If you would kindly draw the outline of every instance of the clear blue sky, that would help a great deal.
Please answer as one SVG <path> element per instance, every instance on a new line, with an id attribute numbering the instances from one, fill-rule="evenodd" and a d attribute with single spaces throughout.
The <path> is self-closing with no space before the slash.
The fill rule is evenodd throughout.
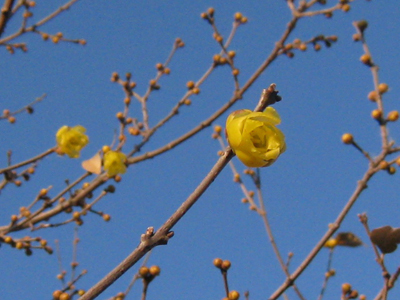
<path id="1" fill-rule="evenodd" d="M 0 63 L 1 108 L 16 110 L 46 92 L 46 100 L 36 106 L 34 115 L 19 115 L 14 126 L 3 121 L 0 147 L 1 167 L 6 165 L 6 151 L 13 149 L 13 162 L 22 161 L 54 146 L 56 130 L 63 125 L 84 125 L 91 141 L 83 151 L 80 159 L 52 156 L 41 162 L 34 177 L 20 188 L 9 186 L 1 193 L 0 215 L 1 225 L 7 225 L 10 216 L 29 203 L 40 189 L 52 185 L 52 196 L 65 186 L 64 179 L 73 180 L 82 174 L 81 161 L 90 157 L 102 146 L 111 143 L 118 124 L 114 114 L 123 109 L 124 94 L 119 86 L 110 82 L 111 72 L 131 72 L 139 93 L 143 94 L 149 81 L 156 75 L 155 64 L 166 60 L 176 36 L 182 38 L 186 46 L 178 51 L 170 66 L 172 74 L 160 80 L 161 90 L 154 92 L 149 102 L 150 124 L 154 124 L 170 110 L 186 91 L 185 83 L 189 80 L 198 80 L 210 65 L 212 56 L 220 50 L 212 37 L 212 29 L 199 15 L 210 6 L 215 7 L 218 30 L 226 37 L 230 30 L 234 13 L 239 11 L 249 18 L 248 24 L 240 27 L 230 48 L 237 51 L 236 63 L 241 71 L 239 82 L 244 83 L 271 51 L 291 16 L 284 1 L 153 1 L 81 1 L 41 29 L 50 33 L 62 32 L 66 38 L 85 38 L 88 45 L 44 42 L 36 35 L 25 35 L 17 41 L 27 43 L 29 52 L 9 55 L 3 47 Z M 399 109 L 400 11 L 398 1 L 365 1 L 357 0 L 349 13 L 337 12 L 331 20 L 321 16 L 301 20 L 289 40 L 296 38 L 307 40 L 318 34 L 337 35 L 340 40 L 330 48 L 319 51 L 296 52 L 293 59 L 282 56 L 263 74 L 232 110 L 255 107 L 262 89 L 275 82 L 283 100 L 275 106 L 282 118 L 281 129 L 287 137 L 287 150 L 274 165 L 261 171 L 263 190 L 272 227 L 279 247 L 284 257 L 290 252 L 294 253 L 290 269 L 297 267 L 341 211 L 367 167 L 367 162 L 356 150 L 341 143 L 340 137 L 345 132 L 352 132 L 358 142 L 374 156 L 380 152 L 380 137 L 377 125 L 369 114 L 376 106 L 365 97 L 373 89 L 371 73 L 358 59 L 363 52 L 360 44 L 352 42 L 353 20 L 367 19 L 370 23 L 366 34 L 374 59 L 380 67 L 380 79 L 390 85 L 390 91 L 384 99 L 386 111 Z M 270 246 L 261 219 L 240 202 L 242 195 L 239 187 L 232 182 L 232 173 L 227 167 L 200 200 L 174 229 L 175 235 L 168 245 L 156 247 L 148 264 L 161 266 L 161 274 L 150 286 L 147 299 L 223 299 L 224 292 L 221 276 L 211 261 L 216 257 L 232 260 L 232 267 L 228 275 L 231 288 L 242 292 L 250 290 L 250 299 L 266 299 L 285 279 Z M 210 138 L 213 129 L 208 128 L 194 138 L 165 154 L 130 167 L 114 194 L 103 199 L 96 208 L 113 216 L 109 224 L 96 216 L 88 215 L 79 231 L 78 262 L 88 273 L 76 286 L 86 290 L 111 270 L 138 245 L 140 236 L 148 226 L 159 227 L 189 195 L 217 161 L 218 143 Z M 341 282 L 349 282 L 361 293 L 372 299 L 382 287 L 381 274 L 365 232 L 356 215 L 367 211 L 372 228 L 388 225 L 399 227 L 398 175 L 390 176 L 383 172 L 374 177 L 340 229 L 356 233 L 367 245 L 354 249 L 338 248 L 332 265 L 338 273 L 329 283 L 326 299 L 339 299 Z M 61 287 L 55 276 L 59 272 L 57 258 L 38 250 L 30 257 L 3 244 L 0 262 L 1 299 L 50 299 L 53 291 Z M 198 124 L 231 98 L 233 85 L 228 68 L 220 68 L 201 87 L 201 95 L 192 98 L 192 106 L 181 108 L 181 113 L 156 134 L 142 151 L 151 151 L 178 137 Z M 328 251 L 322 251 L 297 283 L 307 299 L 316 299 L 324 277 Z M 68 270 L 72 255 L 73 225 L 33 232 L 53 244 L 56 238 L 60 241 L 64 268 Z M 125 289 L 138 268 L 133 268 L 98 298 L 106 299 Z M 38 20 L 64 3 L 58 0 L 50 3 L 38 1 L 33 20 Z M 398 267 L 399 253 L 387 255 L 387 264 L 392 272 Z M 400 138 L 398 123 L 390 125 L 390 137 L 396 141 Z M 141 286 L 138 282 L 128 299 L 139 299 Z M 19 25 L 17 17 L 7 28 L 6 34 L 14 31 Z M 139 106 L 132 105 L 131 116 L 140 115 Z M 398 299 L 400 292 L 396 286 L 390 297 Z M 31 236 L 31 232 L 17 232 L 14 237 Z M 235 157 L 234 162 L 240 170 L 245 169 Z M 216 124 L 225 124 L 226 113 Z M 56 220 L 64 220 L 69 216 L 61 215 Z"/>

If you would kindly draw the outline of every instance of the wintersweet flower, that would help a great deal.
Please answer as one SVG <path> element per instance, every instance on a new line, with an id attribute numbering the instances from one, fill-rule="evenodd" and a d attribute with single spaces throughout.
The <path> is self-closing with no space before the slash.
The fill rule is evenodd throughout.
<path id="1" fill-rule="evenodd" d="M 73 127 L 63 126 L 60 128 L 56 134 L 56 139 L 58 147 L 58 153 L 63 154 L 67 154 L 71 158 L 79 158 L 81 149 L 87 145 L 89 141 L 88 136 L 84 134 L 86 130 L 82 125 L 78 125 Z"/>
<path id="2" fill-rule="evenodd" d="M 112 177 L 118 174 L 124 174 L 126 171 L 126 166 L 125 164 L 126 160 L 126 156 L 124 153 L 110 150 L 104 154 L 103 161 L 103 166 L 105 171 L 107 172 L 108 176 Z"/>
<path id="3" fill-rule="evenodd" d="M 283 133 L 275 126 L 281 123 L 280 117 L 274 108 L 269 107 L 263 112 L 255 112 L 246 109 L 235 111 L 228 116 L 226 123 L 226 132 L 229 143 L 233 151 L 242 163 L 248 167 L 265 167 L 270 165 L 286 150 L 285 137 Z"/>

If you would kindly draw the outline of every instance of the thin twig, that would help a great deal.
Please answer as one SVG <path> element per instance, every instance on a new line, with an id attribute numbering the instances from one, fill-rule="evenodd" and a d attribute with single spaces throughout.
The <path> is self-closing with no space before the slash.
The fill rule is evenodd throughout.
<path id="1" fill-rule="evenodd" d="M 310 252 L 300 265 L 287 279 L 268 299 L 271 300 L 277 299 L 302 273 L 315 257 L 322 248 L 326 242 L 336 231 L 340 226 L 342 222 L 362 192 L 367 186 L 367 182 L 372 178 L 376 171 L 370 167 L 365 173 L 362 179 L 358 183 L 355 190 L 342 210 L 339 214 L 334 223 L 330 224 L 327 231 L 312 250 Z"/>
<path id="2" fill-rule="evenodd" d="M 13 165 L 7 167 L 2 169 L 0 169 L 0 174 L 2 174 L 8 171 L 24 166 L 28 164 L 33 163 L 39 160 L 52 153 L 57 149 L 55 147 L 47 150 L 45 152 L 38 155 L 23 162 Z"/>
<path id="3" fill-rule="evenodd" d="M 330 248 L 329 251 L 329 255 L 328 260 L 327 267 L 323 284 L 321 289 L 320 294 L 318 298 L 318 300 L 322 300 L 324 294 L 326 290 L 328 281 L 331 276 L 330 274 L 332 261 L 334 250 L 334 248 Z"/>
<path id="4" fill-rule="evenodd" d="M 74 3 L 78 1 L 79 0 L 71 0 L 68 2 L 60 7 L 52 13 L 47 16 L 33 25 L 29 27 L 22 26 L 18 31 L 0 40 L 0 44 L 3 44 L 27 32 L 32 32 L 36 30 L 36 29 L 49 21 L 64 11 L 69 9 Z M 7 0 L 10 1 L 12 0 Z"/>
<path id="5" fill-rule="evenodd" d="M 261 184 L 259 172 L 257 175 L 258 179 L 257 180 L 258 184 L 257 185 L 257 193 L 261 209 L 259 213 L 263 220 L 265 228 L 274 252 L 283 271 L 288 278 L 290 277 L 290 274 L 286 265 L 281 255 L 274 238 L 270 224 L 268 219 L 267 212 L 261 191 L 260 182 Z M 300 299 L 305 300 L 305 299 L 300 291 L 297 286 L 293 283 L 293 288 L 296 293 Z"/>

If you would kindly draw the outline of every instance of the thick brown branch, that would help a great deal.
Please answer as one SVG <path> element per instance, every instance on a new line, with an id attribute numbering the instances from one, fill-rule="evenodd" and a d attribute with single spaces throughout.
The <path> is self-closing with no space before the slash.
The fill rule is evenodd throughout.
<path id="1" fill-rule="evenodd" d="M 12 8 L 14 1 L 15 0 L 6 0 L 3 7 L 2 6 L 0 17 L 0 38 L 3 33 L 6 26 L 7 22 L 10 17 L 12 12 Z"/>

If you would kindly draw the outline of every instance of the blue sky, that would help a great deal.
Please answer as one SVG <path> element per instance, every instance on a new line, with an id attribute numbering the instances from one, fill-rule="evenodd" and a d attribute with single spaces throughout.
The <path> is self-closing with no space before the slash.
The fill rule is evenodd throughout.
<path id="1" fill-rule="evenodd" d="M 91 142 L 82 152 L 81 159 L 72 160 L 54 155 L 41 162 L 34 177 L 19 188 L 9 185 L 1 194 L 0 225 L 7 224 L 11 215 L 30 203 L 40 189 L 52 185 L 51 196 L 63 188 L 65 179 L 73 180 L 82 174 L 81 161 L 90 157 L 105 144 L 111 144 L 118 122 L 114 115 L 123 109 L 124 94 L 119 85 L 110 82 L 111 72 L 130 73 L 137 84 L 136 92 L 143 94 L 156 73 L 155 64 L 166 59 L 176 37 L 182 38 L 186 46 L 177 52 L 170 65 L 171 74 L 160 79 L 161 89 L 152 94 L 149 101 L 150 125 L 156 124 L 186 92 L 186 81 L 199 79 L 210 65 L 213 55 L 221 50 L 212 37 L 212 29 L 199 15 L 210 6 L 215 7 L 217 27 L 225 37 L 229 34 L 234 13 L 240 10 L 250 21 L 239 28 L 230 48 L 238 53 L 234 61 L 240 70 L 239 82 L 243 84 L 269 54 L 290 20 L 290 13 L 284 1 L 120 1 L 80 1 L 41 29 L 53 34 L 60 31 L 68 38 L 85 38 L 87 46 L 64 43 L 55 45 L 31 33 L 16 40 L 27 43 L 28 52 L 9 55 L 4 48 L 0 65 L 1 107 L 15 110 L 46 93 L 46 99 L 36 106 L 34 115 L 20 114 L 14 126 L 2 121 L 1 166 L 6 166 L 6 151 L 13 149 L 13 162 L 22 161 L 55 146 L 55 132 L 63 125 L 84 125 Z M 223 125 L 228 114 L 237 109 L 255 107 L 262 89 L 275 82 L 283 100 L 275 105 L 282 118 L 280 129 L 286 134 L 287 150 L 273 166 L 261 170 L 263 191 L 272 228 L 279 248 L 284 257 L 290 252 L 295 253 L 289 269 L 294 270 L 322 236 L 344 206 L 368 166 L 366 160 L 354 148 L 341 144 L 340 136 L 350 131 L 359 143 L 374 156 L 380 152 L 380 137 L 377 124 L 369 115 L 376 106 L 365 97 L 373 88 L 371 72 L 358 61 L 363 52 L 361 44 L 352 42 L 353 20 L 367 19 L 369 24 L 366 35 L 374 59 L 380 67 L 380 80 L 389 84 L 391 90 L 384 98 L 386 112 L 398 109 L 399 89 L 400 46 L 398 21 L 400 9 L 397 1 L 358 1 L 353 2 L 349 13 L 336 12 L 331 20 L 321 16 L 300 20 L 289 41 L 298 38 L 307 40 L 319 34 L 338 36 L 338 41 L 331 48 L 318 51 L 295 52 L 295 58 L 279 57 L 245 94 L 241 101 L 215 123 Z M 156 247 L 148 264 L 161 266 L 161 274 L 150 286 L 147 299 L 223 299 L 224 291 L 221 275 L 211 263 L 215 257 L 232 260 L 232 267 L 228 275 L 231 288 L 242 292 L 250 290 L 250 299 L 266 299 L 285 279 L 271 248 L 260 217 L 240 202 L 242 195 L 239 187 L 232 182 L 232 173 L 227 167 L 196 204 L 174 229 L 175 235 L 168 245 Z M 193 138 L 165 154 L 130 167 L 114 194 L 107 196 L 96 207 L 113 217 L 109 223 L 94 215 L 87 216 L 79 230 L 78 262 L 89 273 L 76 285 L 86 290 L 105 275 L 137 246 L 141 234 L 150 226 L 160 227 L 201 181 L 217 160 L 218 143 L 210 138 L 213 129 L 207 128 Z M 399 227 L 398 177 L 382 172 L 375 176 L 349 214 L 340 231 L 352 231 L 364 241 L 366 246 L 353 249 L 339 248 L 332 262 L 337 274 L 329 283 L 326 299 L 339 299 L 341 283 L 349 282 L 361 293 L 373 298 L 382 286 L 381 274 L 365 232 L 357 217 L 358 213 L 367 212 L 372 228 L 388 225 Z M 0 262 L 2 289 L 2 299 L 50 299 L 52 291 L 61 287 L 55 276 L 59 272 L 57 257 L 36 250 L 31 257 L 2 244 Z M 192 105 L 181 109 L 179 114 L 153 137 L 141 153 L 154 150 L 196 126 L 232 97 L 233 81 L 227 67 L 217 69 L 202 86 L 200 95 L 192 97 Z M 299 288 L 309 300 L 317 298 L 324 276 L 329 251 L 324 249 L 298 281 Z M 72 255 L 73 224 L 64 227 L 33 232 L 17 232 L 11 236 L 39 235 L 53 245 L 55 238 L 59 240 L 64 267 L 67 271 Z M 138 268 L 134 267 L 98 298 L 107 299 L 125 289 Z M 65 2 L 56 0 L 49 4 L 38 1 L 32 20 L 39 20 Z M 398 252 L 386 257 L 388 269 L 393 272 L 398 266 Z M 390 139 L 399 139 L 399 124 L 394 123 L 389 126 Z M 7 28 L 6 34 L 14 32 L 20 24 L 16 16 Z M 140 298 L 141 285 L 137 283 L 128 299 Z M 140 108 L 135 103 L 131 109 L 131 116 L 141 116 Z M 396 286 L 390 295 L 393 299 L 400 295 Z M 234 157 L 235 166 L 243 171 L 243 165 Z M 56 220 L 65 220 L 69 216 L 61 215 Z M 129 145 L 140 140 L 132 138 Z M 289 290 L 290 299 L 296 296 Z"/>

